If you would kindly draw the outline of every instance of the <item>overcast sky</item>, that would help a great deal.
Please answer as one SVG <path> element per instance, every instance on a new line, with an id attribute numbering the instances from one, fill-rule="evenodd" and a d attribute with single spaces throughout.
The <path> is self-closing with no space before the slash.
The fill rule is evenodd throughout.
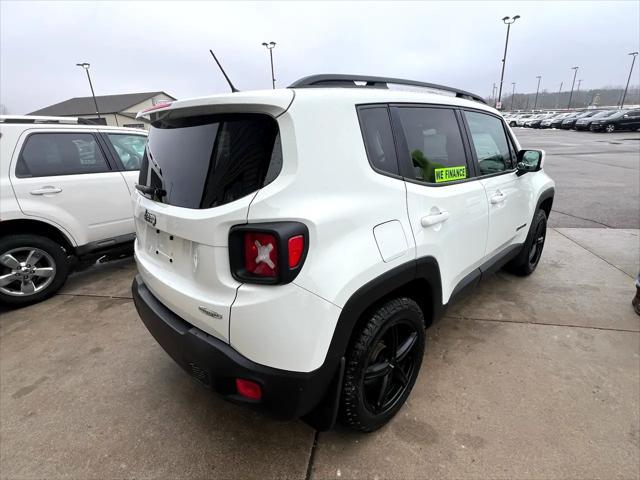
<path id="1" fill-rule="evenodd" d="M 228 91 L 207 50 L 211 47 L 219 56 L 236 86 L 242 90 L 270 87 L 269 59 L 262 41 L 277 41 L 274 52 L 277 86 L 284 87 L 300 77 L 317 73 L 352 73 L 400 77 L 450 85 L 489 97 L 493 83 L 499 80 L 506 28 L 500 18 L 521 14 L 511 31 L 504 89 L 509 92 L 514 81 L 518 92 L 535 92 L 537 75 L 543 75 L 542 88 L 555 92 L 564 80 L 563 91 L 570 87 L 573 66 L 581 66 L 577 78 L 583 80 L 581 89 L 625 85 L 631 62 L 627 53 L 639 50 L 639 1 L 437 2 L 263 2 L 259 3 L 221 2 L 37 2 L 0 0 L 0 102 L 13 114 L 26 113 L 72 97 L 91 95 L 85 74 L 75 63 L 89 62 L 96 95 L 162 90 L 180 99 Z M 637 63 L 631 84 L 640 83 Z"/>

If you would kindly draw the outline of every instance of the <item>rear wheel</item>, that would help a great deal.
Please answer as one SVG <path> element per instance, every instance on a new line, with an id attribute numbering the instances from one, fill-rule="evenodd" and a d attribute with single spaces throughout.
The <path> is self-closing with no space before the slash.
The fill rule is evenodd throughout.
<path id="1" fill-rule="evenodd" d="M 515 127 L 517 125 L 515 121 L 512 121 L 508 124 L 512 127 Z"/>
<path id="2" fill-rule="evenodd" d="M 608 133 L 613 133 L 615 130 L 615 125 L 613 124 L 607 124 L 605 128 L 605 131 Z"/>
<path id="3" fill-rule="evenodd" d="M 12 235 L 0 239 L 0 303 L 17 306 L 35 303 L 45 299 L 54 294 L 64 283 L 67 277 L 69 268 L 66 254 L 61 246 L 48 238 L 36 235 L 25 234 L 23 235 Z"/>
<path id="4" fill-rule="evenodd" d="M 508 264 L 505 269 L 517 275 L 526 276 L 534 272 L 540 260 L 546 238 L 546 232 L 547 222 L 546 213 L 540 209 L 536 213 L 523 248 L 516 258 Z"/>
<path id="5" fill-rule="evenodd" d="M 423 314 L 416 302 L 408 298 L 398 298 L 389 301 L 375 311 L 357 334 L 347 354 L 346 365 L 340 409 L 342 422 L 352 428 L 366 432 L 371 432 L 383 426 L 395 415 L 405 402 L 412 389 L 419 372 L 425 347 L 425 327 Z"/>

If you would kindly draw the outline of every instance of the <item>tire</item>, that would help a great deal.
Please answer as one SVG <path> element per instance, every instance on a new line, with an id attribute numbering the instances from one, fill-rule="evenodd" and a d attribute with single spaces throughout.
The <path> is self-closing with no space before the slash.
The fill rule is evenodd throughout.
<path id="1" fill-rule="evenodd" d="M 615 130 L 615 125 L 613 124 L 607 124 L 605 127 L 605 131 L 608 133 L 613 133 Z"/>
<path id="2" fill-rule="evenodd" d="M 546 214 L 541 208 L 535 214 L 524 245 L 518 256 L 504 267 L 507 271 L 520 276 L 527 276 L 533 273 L 536 269 L 540 260 L 546 238 L 547 219 Z"/>
<path id="3" fill-rule="evenodd" d="M 67 278 L 69 270 L 69 263 L 66 252 L 59 244 L 46 237 L 29 234 L 8 235 L 0 239 L 0 303 L 11 306 L 23 306 L 41 301 L 51 296 L 61 288 Z"/>
<path id="4" fill-rule="evenodd" d="M 360 330 L 356 332 L 346 356 L 346 364 L 340 404 L 340 418 L 342 423 L 350 428 L 364 432 L 372 432 L 386 424 L 400 409 L 409 395 L 419 372 L 425 347 L 426 336 L 423 313 L 416 302 L 408 298 L 397 298 L 388 301 L 372 313 Z"/>
<path id="5" fill-rule="evenodd" d="M 510 127 L 514 127 L 518 124 L 514 121 L 512 121 L 509 123 Z"/>

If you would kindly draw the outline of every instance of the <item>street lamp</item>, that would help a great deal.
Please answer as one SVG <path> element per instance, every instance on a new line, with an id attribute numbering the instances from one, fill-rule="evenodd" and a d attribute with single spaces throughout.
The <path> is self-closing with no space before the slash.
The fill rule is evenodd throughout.
<path id="1" fill-rule="evenodd" d="M 91 80 L 89 71 L 90 65 L 89 63 L 84 62 L 82 63 L 75 64 L 78 66 L 84 69 L 86 72 L 90 87 L 97 115 L 100 120 L 101 118 L 98 106 L 95 95 Z"/>
<path id="2" fill-rule="evenodd" d="M 621 102 L 620 108 L 624 108 L 624 103 L 626 96 L 629 84 L 633 69 L 636 57 L 637 56 L 639 52 L 632 52 L 627 55 L 631 55 L 633 57 L 631 66 L 628 79 L 626 85 Z"/>
<path id="3" fill-rule="evenodd" d="M 542 77 L 540 76 L 535 77 L 538 79 L 536 94 L 534 104 L 533 110 L 535 111 L 536 110 L 538 97 L 540 84 L 541 80 Z"/>
<path id="4" fill-rule="evenodd" d="M 262 45 L 266 47 L 269 51 L 270 57 L 271 70 L 272 82 L 272 88 L 275 89 L 275 78 L 274 73 L 273 54 L 273 50 L 276 45 L 276 43 L 272 41 L 268 43 L 263 41 Z"/>
<path id="5" fill-rule="evenodd" d="M 572 85 L 569 99 L 568 108 L 570 111 L 573 92 L 574 87 L 576 78 L 577 72 L 579 68 L 580 67 L 576 66 L 570 68 L 574 70 L 574 75 Z"/>
<path id="6" fill-rule="evenodd" d="M 516 83 L 514 82 L 512 82 L 513 89 L 512 90 L 511 107 L 511 111 L 513 111 L 514 103 L 515 89 Z"/>
<path id="7" fill-rule="evenodd" d="M 507 24 L 507 29 L 505 45 L 504 53 L 502 61 L 502 68 L 497 101 L 495 106 L 497 107 L 501 101 L 501 97 L 503 82 L 506 60 L 510 28 L 511 24 L 515 23 L 515 21 L 521 17 L 518 15 L 516 15 L 512 18 L 507 16 L 502 19 L 503 23 Z"/>

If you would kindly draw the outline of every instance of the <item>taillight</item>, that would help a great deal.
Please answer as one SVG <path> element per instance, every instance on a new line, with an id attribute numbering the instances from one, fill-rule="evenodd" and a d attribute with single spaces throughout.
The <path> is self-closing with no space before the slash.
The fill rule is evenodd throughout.
<path id="1" fill-rule="evenodd" d="M 245 270 L 249 273 L 263 277 L 276 277 L 278 270 L 278 243 L 275 236 L 267 233 L 249 232 L 245 232 L 244 237 L 244 248 Z"/>
<path id="2" fill-rule="evenodd" d="M 308 229 L 304 224 L 297 222 L 274 222 L 239 225 L 232 227 L 229 237 L 229 248 L 231 272 L 234 278 L 239 281 L 246 282 L 268 284 L 282 284 L 291 282 L 297 275 L 302 268 L 308 249 Z"/>

